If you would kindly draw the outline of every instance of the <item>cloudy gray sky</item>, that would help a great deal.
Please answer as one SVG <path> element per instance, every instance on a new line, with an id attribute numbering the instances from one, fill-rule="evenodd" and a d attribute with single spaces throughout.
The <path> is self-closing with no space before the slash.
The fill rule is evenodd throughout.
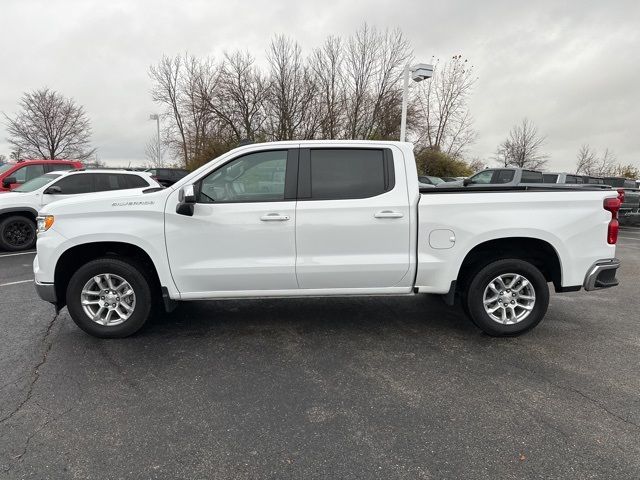
<path id="1" fill-rule="evenodd" d="M 585 142 L 600 150 L 610 147 L 620 162 L 640 165 L 640 4 L 637 0 L 581 1 L 454 0 L 450 1 L 402 0 L 345 1 L 247 0 L 242 2 L 202 0 L 182 1 L 108 0 L 0 0 L 0 111 L 12 115 L 23 91 L 47 86 L 72 97 L 85 106 L 93 125 L 93 139 L 101 159 L 118 164 L 144 162 L 144 145 L 154 132 L 154 123 L 146 119 L 156 109 L 150 98 L 150 81 L 147 75 L 148 66 L 157 62 L 164 53 L 171 55 L 187 51 L 197 55 L 219 55 L 225 50 L 246 49 L 262 60 L 265 47 L 274 34 L 283 33 L 299 41 L 307 51 L 320 44 L 327 35 L 348 35 L 364 22 L 380 28 L 400 27 L 412 44 L 416 59 L 428 61 L 433 57 L 444 58 L 461 52 L 474 63 L 479 79 L 470 104 L 479 138 L 468 153 L 488 159 L 513 124 L 526 116 L 547 136 L 545 150 L 551 155 L 551 169 L 566 170 L 573 168 L 578 147 Z M 0 154 L 9 154 L 4 125 L 0 125 Z"/>

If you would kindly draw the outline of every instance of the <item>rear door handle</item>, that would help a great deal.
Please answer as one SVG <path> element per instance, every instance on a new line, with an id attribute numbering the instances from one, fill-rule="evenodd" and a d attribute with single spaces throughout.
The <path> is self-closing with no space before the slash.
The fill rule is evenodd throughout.
<path id="1" fill-rule="evenodd" d="M 286 221 L 290 220 L 290 217 L 286 215 L 282 215 L 277 213 L 270 213 L 264 215 L 259 219 L 262 221 Z"/>
<path id="2" fill-rule="evenodd" d="M 377 218 L 401 218 L 403 217 L 403 213 L 389 210 L 385 210 L 375 213 L 374 217 Z"/>

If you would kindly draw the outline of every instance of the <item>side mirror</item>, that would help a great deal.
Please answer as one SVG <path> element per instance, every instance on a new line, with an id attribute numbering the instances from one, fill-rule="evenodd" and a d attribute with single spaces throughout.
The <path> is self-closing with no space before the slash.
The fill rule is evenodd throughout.
<path id="1" fill-rule="evenodd" d="M 182 187 L 179 192 L 179 202 L 187 204 L 196 204 L 196 199 L 195 188 L 193 184 Z"/>
<path id="2" fill-rule="evenodd" d="M 16 178 L 14 177 L 7 177 L 3 180 L 2 184 L 4 188 L 10 188 L 11 185 L 17 183 Z"/>
<path id="3" fill-rule="evenodd" d="M 463 186 L 465 186 L 465 187 L 470 185 L 474 183 L 473 182 L 470 178 L 465 178 L 463 181 Z"/>
<path id="4" fill-rule="evenodd" d="M 193 184 L 182 187 L 179 192 L 178 199 L 179 202 L 176 207 L 176 213 L 187 216 L 193 216 L 196 202 L 195 186 Z"/>
<path id="5" fill-rule="evenodd" d="M 53 185 L 45 189 L 43 193 L 46 194 L 54 195 L 63 193 L 62 192 L 62 189 L 58 186 Z"/>

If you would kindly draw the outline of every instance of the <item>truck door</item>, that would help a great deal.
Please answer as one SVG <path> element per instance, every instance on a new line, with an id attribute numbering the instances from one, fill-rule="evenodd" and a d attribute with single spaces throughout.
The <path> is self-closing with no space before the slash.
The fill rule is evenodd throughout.
<path id="1" fill-rule="evenodd" d="M 165 232 L 168 257 L 173 278 L 178 289 L 185 298 L 199 298 L 240 295 L 244 292 L 255 295 L 261 292 L 298 289 L 295 274 L 295 239 L 297 171 L 298 149 L 281 149 L 253 152 L 236 157 L 208 174 L 196 182 L 197 200 L 192 217 L 176 213 L 178 190 L 168 198 L 165 213 Z"/>
<path id="2" fill-rule="evenodd" d="M 296 230 L 296 246 L 297 250 L 296 273 L 299 287 L 306 289 L 382 288 L 401 286 L 410 267 L 410 211 L 404 163 L 399 150 L 395 159 L 391 148 L 359 148 L 308 148 L 300 150 L 300 157 Z"/>

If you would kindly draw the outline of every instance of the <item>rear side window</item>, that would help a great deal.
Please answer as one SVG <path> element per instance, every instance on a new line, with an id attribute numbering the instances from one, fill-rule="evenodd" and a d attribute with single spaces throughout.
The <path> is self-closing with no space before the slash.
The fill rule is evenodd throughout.
<path id="1" fill-rule="evenodd" d="M 94 175 L 84 174 L 73 174 L 66 176 L 54 184 L 61 189 L 61 194 L 65 195 L 89 193 L 93 190 L 92 179 L 90 178 Z"/>
<path id="2" fill-rule="evenodd" d="M 543 176 L 541 172 L 537 172 L 533 171 L 523 170 L 522 173 L 522 178 L 521 182 L 524 183 L 542 183 L 543 181 Z"/>
<path id="3" fill-rule="evenodd" d="M 573 184 L 582 183 L 577 181 L 580 178 L 573 175 L 567 175 L 565 181 L 565 183 L 569 184 Z M 580 180 L 582 180 L 581 177 Z"/>
<path id="4" fill-rule="evenodd" d="M 308 167 L 310 176 L 310 195 L 306 195 L 302 192 L 302 197 L 317 200 L 366 198 L 376 196 L 392 189 L 394 185 L 392 153 L 381 149 L 310 149 L 308 155 L 308 166 L 303 167 L 307 155 L 301 151 L 301 176 Z"/>
<path id="5" fill-rule="evenodd" d="M 516 173 L 512 170 L 499 170 L 496 175 L 496 179 L 493 183 L 501 184 L 508 183 L 512 181 L 514 177 L 514 173 Z"/>
<path id="6" fill-rule="evenodd" d="M 558 179 L 558 175 L 554 174 L 543 174 L 543 183 L 556 183 Z"/>
<path id="7" fill-rule="evenodd" d="M 125 181 L 126 188 L 145 188 L 150 186 L 149 182 L 137 175 L 122 175 Z"/>
<path id="8" fill-rule="evenodd" d="M 73 164 L 49 164 L 45 165 L 45 167 L 46 172 L 57 171 L 65 171 L 72 170 L 76 168 Z"/>
<path id="9" fill-rule="evenodd" d="M 145 187 L 149 186 L 143 179 L 135 175 L 119 174 L 112 174 L 102 173 L 100 174 L 95 174 L 95 191 L 106 191 L 128 189 Z"/>

